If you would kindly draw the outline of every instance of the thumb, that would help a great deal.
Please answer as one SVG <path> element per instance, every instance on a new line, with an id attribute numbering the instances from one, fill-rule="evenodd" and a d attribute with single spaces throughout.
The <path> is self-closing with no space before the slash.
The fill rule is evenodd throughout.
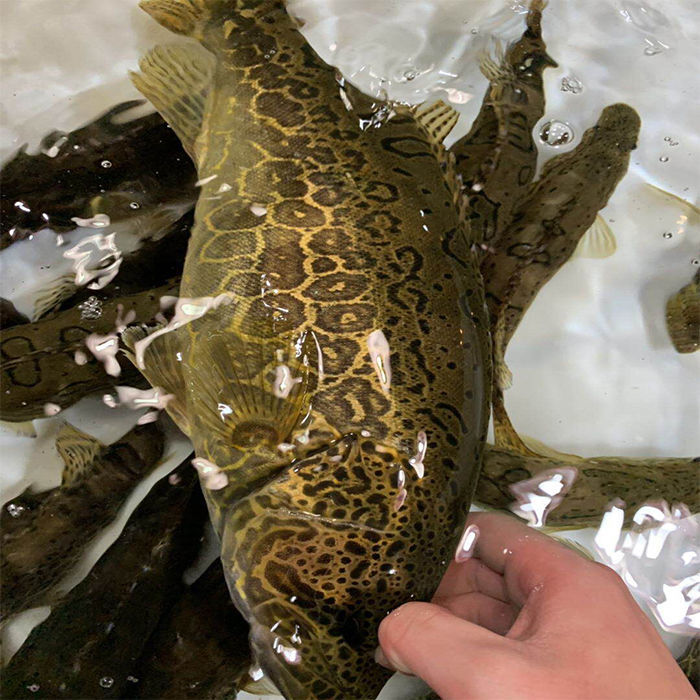
<path id="1" fill-rule="evenodd" d="M 482 675 L 487 667 L 498 667 L 503 654 L 509 651 L 510 641 L 486 629 L 454 615 L 444 608 L 435 604 L 412 602 L 399 607 L 382 621 L 378 633 L 382 654 L 377 655 L 378 662 L 389 665 L 399 671 L 418 676 L 443 698 L 463 698 L 470 694 L 470 676 Z"/>

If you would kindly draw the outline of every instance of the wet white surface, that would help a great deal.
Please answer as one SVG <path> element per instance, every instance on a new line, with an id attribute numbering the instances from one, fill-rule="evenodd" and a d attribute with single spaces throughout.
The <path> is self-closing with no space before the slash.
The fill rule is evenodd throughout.
<path id="1" fill-rule="evenodd" d="M 613 0 L 579 3 L 551 0 L 542 23 L 549 51 L 561 66 L 546 72 L 548 107 L 543 121 L 558 119 L 572 125 L 576 142 L 606 104 L 626 100 L 639 111 L 644 125 L 630 171 L 603 213 L 618 241 L 617 253 L 605 260 L 578 259 L 568 263 L 540 293 L 511 343 L 507 359 L 515 378 L 506 400 L 516 428 L 564 451 L 585 455 L 674 456 L 700 454 L 700 353 L 684 357 L 673 350 L 665 330 L 664 307 L 667 297 L 689 281 L 696 268 L 691 261 L 700 257 L 700 217 L 688 207 L 645 187 L 650 182 L 698 205 L 700 135 L 695 127 L 700 120 L 695 46 L 700 38 L 700 11 L 686 0 L 655 2 Z M 143 52 L 159 41 L 179 41 L 136 8 L 136 1 L 70 0 L 57 4 L 51 0 L 13 0 L 3 3 L 0 153 L 4 159 L 26 141 L 33 148 L 50 129 L 74 129 L 115 103 L 138 96 L 125 77 Z M 293 7 L 307 22 L 305 31 L 319 52 L 365 90 L 413 102 L 441 97 L 450 100 L 463 116 L 451 138 L 464 134 L 478 109 L 485 83 L 477 68 L 478 53 L 491 45 L 492 33 L 506 40 L 517 37 L 522 27 L 521 4 L 483 0 L 355 0 L 295 0 Z M 134 421 L 134 415 L 125 409 L 109 410 L 92 397 L 54 418 L 36 422 L 39 436 L 32 441 L 1 433 L 3 502 L 31 483 L 42 489 L 56 484 L 61 467 L 52 442 L 62 419 L 107 441 L 118 438 Z M 0 295 L 16 300 L 22 311 L 30 311 L 33 294 L 65 268 L 51 234 L 43 233 L 0 254 Z M 118 533 L 130 511 L 154 481 L 187 454 L 188 445 L 174 433 L 168 445 L 173 457 L 130 498 L 116 524 L 102 537 L 70 580 L 77 581 Z M 4 654 L 16 647 L 40 611 L 31 611 L 5 631 Z M 584 87 L 579 93 L 561 90 L 562 78 L 578 79 Z M 70 244 L 95 230 L 70 234 Z M 393 697 L 405 697 L 407 690 L 393 689 Z M 558 151 L 543 145 L 545 158 Z M 683 643 L 677 636 L 671 641 L 677 651 Z M 591 531 L 580 537 L 591 544 Z"/>

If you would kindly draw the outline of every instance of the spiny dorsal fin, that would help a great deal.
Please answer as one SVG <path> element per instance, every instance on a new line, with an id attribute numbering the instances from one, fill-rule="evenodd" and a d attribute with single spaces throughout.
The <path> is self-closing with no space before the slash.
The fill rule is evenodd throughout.
<path id="1" fill-rule="evenodd" d="M 165 28 L 175 33 L 198 38 L 198 27 L 200 23 L 208 14 L 205 0 L 141 0 L 139 6 Z"/>
<path id="2" fill-rule="evenodd" d="M 441 101 L 439 101 L 429 106 L 422 105 L 416 109 L 415 117 L 418 122 L 437 144 L 441 144 L 457 123 L 460 114 L 453 108 Z"/>
<path id="3" fill-rule="evenodd" d="M 215 64 L 214 57 L 203 49 L 195 45 L 168 45 L 156 47 L 143 57 L 139 63 L 140 73 L 130 73 L 134 85 L 153 105 L 173 129 L 182 142 L 183 146 L 197 165 L 198 159 L 196 143 L 202 128 L 204 111 Z"/>
<path id="4" fill-rule="evenodd" d="M 62 475 L 62 486 L 68 486 L 73 484 L 85 475 L 90 469 L 95 458 L 106 446 L 100 441 L 65 422 L 58 434 L 56 441 L 56 448 L 65 465 Z"/>
<path id="5" fill-rule="evenodd" d="M 74 294 L 77 288 L 74 275 L 66 275 L 51 283 L 51 285 L 40 291 L 34 302 L 32 317 L 33 322 L 39 320 L 58 307 L 61 303 Z"/>
<path id="6" fill-rule="evenodd" d="M 144 355 L 145 369 L 141 370 L 143 374 L 152 386 L 162 387 L 166 394 L 172 394 L 175 398 L 169 402 L 166 410 L 183 433 L 190 435 L 190 427 L 186 409 L 186 389 L 181 367 L 177 330 L 160 336 L 150 345 L 146 349 Z M 163 323 L 152 327 L 146 328 L 139 326 L 131 326 L 123 332 L 121 338 L 123 342 L 130 350 L 124 352 L 131 362 L 137 366 L 133 352 L 136 343 L 163 327 Z"/>
<path id="7" fill-rule="evenodd" d="M 599 213 L 592 225 L 581 238 L 572 256 L 573 257 L 600 259 L 609 257 L 615 253 L 617 246 L 615 237 L 610 227 Z"/>

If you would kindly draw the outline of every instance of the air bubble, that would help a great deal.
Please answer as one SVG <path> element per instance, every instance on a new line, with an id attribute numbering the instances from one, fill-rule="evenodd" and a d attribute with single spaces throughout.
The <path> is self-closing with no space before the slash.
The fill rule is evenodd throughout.
<path id="1" fill-rule="evenodd" d="M 542 125 L 539 135 L 541 141 L 546 144 L 553 147 L 559 147 L 571 143 L 574 138 L 574 130 L 568 123 L 557 120 L 551 120 Z"/>
<path id="2" fill-rule="evenodd" d="M 138 202 L 132 201 L 129 206 L 133 209 L 135 210 L 140 208 L 140 204 Z"/>
<path id="3" fill-rule="evenodd" d="M 667 231 L 662 234 L 664 239 L 671 239 L 673 234 L 672 233 Z"/>
<path id="4" fill-rule="evenodd" d="M 40 687 L 38 684 L 32 684 L 27 686 L 27 690 L 31 691 L 29 692 L 35 693 L 39 691 Z"/>
<path id="5" fill-rule="evenodd" d="M 583 86 L 582 82 L 578 79 L 574 77 L 570 76 L 564 76 L 561 81 L 561 91 L 567 92 L 571 92 L 573 94 L 580 94 L 583 90 Z"/>
<path id="6" fill-rule="evenodd" d="M 99 685 L 103 688 L 107 689 L 111 688 L 114 684 L 114 679 L 111 677 L 102 677 L 99 682 Z"/>
<path id="7" fill-rule="evenodd" d="M 111 168 L 112 166 L 112 162 L 108 160 L 103 160 L 101 163 L 101 167 L 106 168 Z"/>
<path id="8" fill-rule="evenodd" d="M 659 159 L 660 162 L 664 163 L 668 162 L 669 159 L 668 156 L 661 156 Z"/>
<path id="9" fill-rule="evenodd" d="M 95 296 L 91 296 L 86 300 L 77 306 L 80 311 L 81 317 L 84 320 L 95 320 L 101 317 L 103 309 L 103 302 Z"/>
<path id="10" fill-rule="evenodd" d="M 11 503 L 6 506 L 6 509 L 9 515 L 14 518 L 20 517 L 23 512 L 24 512 L 26 507 L 12 503 Z"/>
<path id="11" fill-rule="evenodd" d="M 695 266 L 700 266 L 700 258 L 695 258 L 691 260 L 691 264 Z"/>
<path id="12" fill-rule="evenodd" d="M 403 78 L 407 81 L 411 81 L 415 79 L 417 77 L 417 73 L 416 71 L 411 69 L 407 69 L 403 74 Z"/>

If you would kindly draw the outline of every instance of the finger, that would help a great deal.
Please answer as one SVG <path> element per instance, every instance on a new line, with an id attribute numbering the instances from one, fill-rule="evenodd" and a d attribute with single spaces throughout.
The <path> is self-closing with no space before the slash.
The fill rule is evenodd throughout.
<path id="1" fill-rule="evenodd" d="M 468 522 L 479 526 L 480 536 L 476 543 L 474 557 L 479 559 L 491 569 L 503 575 L 510 601 L 521 607 L 534 591 L 546 591 L 549 596 L 565 590 L 570 597 L 572 589 L 580 588 L 581 572 L 592 564 L 573 551 L 543 534 L 533 530 L 513 517 L 492 513 L 475 513 L 470 515 Z"/>
<path id="2" fill-rule="evenodd" d="M 442 606 L 460 618 L 485 628 L 500 635 L 505 635 L 510 629 L 517 616 L 518 612 L 516 608 L 504 602 L 478 592 L 471 592 L 443 598 L 435 596 L 433 603 Z"/>
<path id="3" fill-rule="evenodd" d="M 472 558 L 464 562 L 453 561 L 449 566 L 439 586 L 435 595 L 441 597 L 455 596 L 472 592 L 479 592 L 502 601 L 508 602 L 509 598 L 504 577 L 491 569 L 481 560 Z"/>
<path id="4" fill-rule="evenodd" d="M 427 603 L 406 603 L 382 620 L 379 630 L 379 640 L 384 654 L 393 667 L 403 672 L 417 675 L 430 685 L 440 696 L 446 698 L 467 697 L 471 694 L 469 684 L 472 674 L 467 678 L 458 670 L 463 669 L 466 661 L 480 672 L 473 676 L 482 675 L 490 668 L 494 673 L 502 661 L 510 655 L 517 644 L 484 628 L 459 618 L 440 606 Z"/>

